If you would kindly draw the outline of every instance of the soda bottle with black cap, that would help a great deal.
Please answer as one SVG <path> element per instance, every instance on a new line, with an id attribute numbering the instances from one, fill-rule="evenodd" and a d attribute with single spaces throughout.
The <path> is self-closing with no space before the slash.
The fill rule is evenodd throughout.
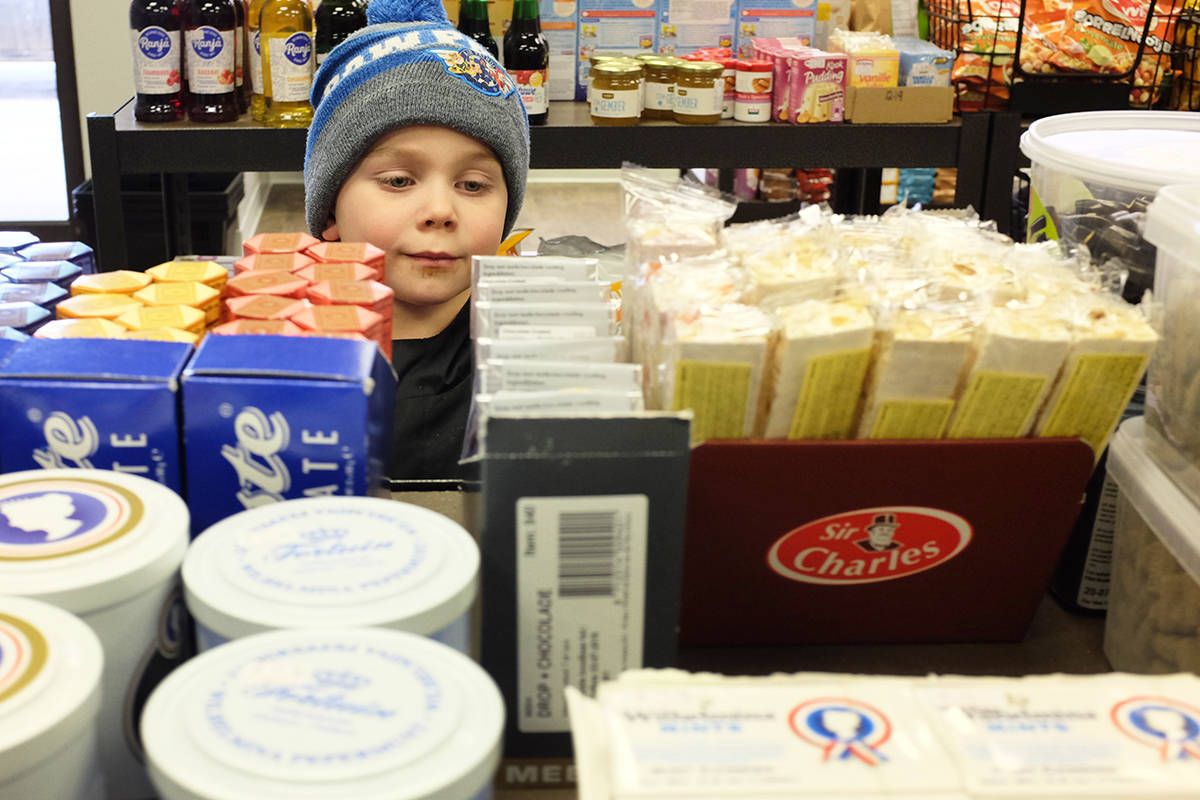
<path id="1" fill-rule="evenodd" d="M 140 122 L 164 122 L 181 120 L 184 114 L 183 101 L 183 78 L 181 16 L 175 0 L 131 0 L 129 13 L 134 69 L 135 98 L 134 117 Z"/>
<path id="2" fill-rule="evenodd" d="M 516 82 L 531 124 L 544 124 L 548 117 L 548 89 L 547 85 L 549 52 L 547 43 L 541 30 L 538 0 L 515 0 L 512 22 L 503 39 L 504 66 Z"/>

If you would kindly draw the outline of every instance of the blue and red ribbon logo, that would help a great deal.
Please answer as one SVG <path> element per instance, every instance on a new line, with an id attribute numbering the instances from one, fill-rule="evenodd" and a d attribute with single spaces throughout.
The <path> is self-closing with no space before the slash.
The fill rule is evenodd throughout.
<path id="1" fill-rule="evenodd" d="M 1130 698 L 1115 705 L 1109 716 L 1118 730 L 1141 744 L 1154 748 L 1160 753 L 1161 760 L 1165 762 L 1200 760 L 1200 709 L 1170 698 L 1155 696 L 1141 696 Z"/>
<path id="2" fill-rule="evenodd" d="M 821 749 L 823 761 L 846 761 L 855 758 L 870 766 L 876 766 L 889 760 L 879 749 L 889 739 L 892 731 L 891 723 L 883 713 L 868 704 L 850 698 L 826 697 L 808 701 L 794 708 L 788 718 L 790 727 L 800 739 Z"/>

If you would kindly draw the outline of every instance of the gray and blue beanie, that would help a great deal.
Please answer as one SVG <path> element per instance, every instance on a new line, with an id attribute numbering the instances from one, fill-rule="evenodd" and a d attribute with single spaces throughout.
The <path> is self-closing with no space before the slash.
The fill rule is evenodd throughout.
<path id="1" fill-rule="evenodd" d="M 319 237 L 331 219 L 339 189 L 371 146 L 387 133 L 406 125 L 434 125 L 449 128 L 474 138 L 491 147 L 502 167 L 509 194 L 504 233 L 510 232 L 522 204 L 529 162 L 529 123 L 514 80 L 483 47 L 451 26 L 441 0 L 370 0 L 367 26 L 333 48 L 315 75 L 311 96 L 315 113 L 308 133 L 305 160 L 306 217 L 310 232 Z"/>

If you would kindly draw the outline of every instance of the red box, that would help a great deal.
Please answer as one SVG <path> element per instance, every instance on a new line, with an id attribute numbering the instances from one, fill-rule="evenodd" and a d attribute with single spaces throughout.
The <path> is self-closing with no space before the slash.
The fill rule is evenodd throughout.
<path id="1" fill-rule="evenodd" d="M 382 315 L 368 309 L 352 305 L 315 305 L 291 318 L 293 322 L 304 330 L 316 333 L 358 333 L 380 344 L 382 352 L 390 359 L 391 353 L 391 344 L 390 333 L 385 339 L 382 333 L 384 322 Z"/>
<path id="2" fill-rule="evenodd" d="M 241 319 L 265 320 L 288 319 L 309 306 L 307 301 L 285 296 L 263 295 L 245 295 L 227 298 L 224 302 L 226 310 L 225 321 Z"/>
<path id="3" fill-rule="evenodd" d="M 352 262 L 362 263 L 375 271 L 374 280 L 382 280 L 384 276 L 385 260 L 385 254 L 383 250 L 369 243 L 361 242 L 318 242 L 308 247 L 306 253 L 319 261 L 327 263 Z"/>
<path id="4" fill-rule="evenodd" d="M 210 334 L 225 335 L 248 334 L 260 334 L 294 336 L 302 336 L 306 333 L 292 322 L 285 320 L 260 320 L 240 319 L 221 324 L 210 330 Z"/>
<path id="5" fill-rule="evenodd" d="M 1023 639 L 1071 531 L 1094 462 L 1091 448 L 1079 439 L 789 442 L 784 440 L 710 441 L 692 451 L 684 552 L 680 644 L 701 645 L 1015 641 Z"/>
<path id="6" fill-rule="evenodd" d="M 282 271 L 296 272 L 305 267 L 316 262 L 310 257 L 301 253 L 266 253 L 246 256 L 234 263 L 235 274 L 240 274 L 251 271 Z"/>
<path id="7" fill-rule="evenodd" d="M 307 298 L 315 305 L 354 305 L 376 312 L 383 317 L 382 335 L 390 340 L 394 293 L 392 289 L 376 281 L 353 281 L 331 280 L 311 285 L 307 291 Z"/>
<path id="8" fill-rule="evenodd" d="M 375 279 L 376 271 L 364 264 L 356 262 L 340 262 L 332 263 L 314 262 L 308 266 L 296 271 L 296 274 L 308 280 L 313 284 L 328 280 L 351 280 L 358 281 Z"/>
<path id="9" fill-rule="evenodd" d="M 227 296 L 234 297 L 249 295 L 270 295 L 303 299 L 309 284 L 303 277 L 284 271 L 255 271 L 244 273 L 230 280 L 227 285 L 226 292 Z"/>

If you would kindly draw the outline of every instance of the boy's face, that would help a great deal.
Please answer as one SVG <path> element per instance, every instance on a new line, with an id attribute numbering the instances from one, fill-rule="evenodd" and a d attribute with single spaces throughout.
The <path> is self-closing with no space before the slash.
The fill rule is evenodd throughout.
<path id="1" fill-rule="evenodd" d="M 394 291 L 397 303 L 415 306 L 436 306 L 449 303 L 470 288 L 470 256 L 494 254 L 502 238 L 508 198 L 501 165 L 488 147 L 468 136 L 446 128 L 431 126 L 419 126 L 397 129 L 374 144 L 341 187 L 335 204 L 334 220 L 323 233 L 326 240 L 366 241 L 386 251 L 385 283 Z"/>

